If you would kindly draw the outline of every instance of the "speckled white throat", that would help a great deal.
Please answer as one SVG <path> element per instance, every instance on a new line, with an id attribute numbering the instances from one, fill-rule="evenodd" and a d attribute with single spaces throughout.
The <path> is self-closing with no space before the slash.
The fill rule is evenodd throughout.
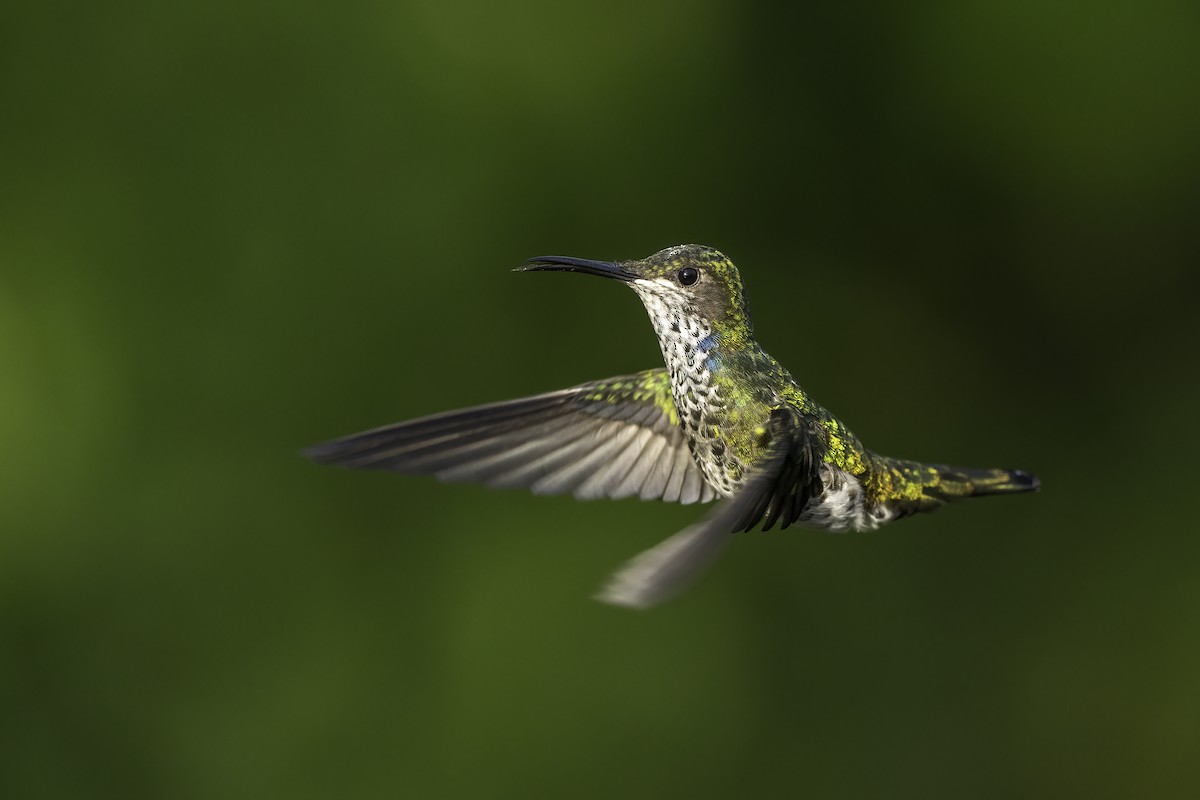
<path id="1" fill-rule="evenodd" d="M 673 399 L 693 457 L 708 482 L 723 496 L 730 496 L 742 485 L 747 466 L 732 456 L 704 425 L 706 419 L 719 418 L 727 404 L 714 380 L 714 370 L 719 369 L 719 337 L 702 317 L 681 303 L 678 287 L 667 279 L 641 279 L 633 282 L 632 286 L 643 302 L 659 340 L 661 350 L 671 381 Z"/>

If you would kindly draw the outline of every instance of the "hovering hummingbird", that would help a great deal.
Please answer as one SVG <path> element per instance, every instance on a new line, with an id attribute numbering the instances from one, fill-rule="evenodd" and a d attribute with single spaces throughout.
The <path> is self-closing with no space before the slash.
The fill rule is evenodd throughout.
<path id="1" fill-rule="evenodd" d="M 831 531 L 869 531 L 891 521 L 962 498 L 1037 490 L 1038 478 L 1019 470 L 961 468 L 888 458 L 867 450 L 843 423 L 811 399 L 790 374 L 755 342 L 739 273 L 728 257 L 710 247 L 680 244 L 638 261 L 606 262 L 559 256 L 534 257 L 516 271 L 574 271 L 625 282 L 641 297 L 656 333 L 666 366 L 536 396 L 440 414 L 359 433 L 310 448 L 305 453 L 315 461 L 353 468 L 436 475 L 440 480 L 481 482 L 494 487 L 525 487 L 539 494 L 571 493 L 578 498 L 631 497 L 690 503 L 721 500 L 706 517 L 634 558 L 614 574 L 596 598 L 617 605 L 646 608 L 675 595 L 715 559 L 733 532 L 793 525 Z"/>

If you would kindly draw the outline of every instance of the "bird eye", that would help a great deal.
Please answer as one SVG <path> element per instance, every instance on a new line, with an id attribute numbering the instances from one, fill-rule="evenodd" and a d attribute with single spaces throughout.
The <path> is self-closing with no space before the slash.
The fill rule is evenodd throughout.
<path id="1" fill-rule="evenodd" d="M 680 270 L 677 276 L 680 283 L 685 286 L 689 286 L 695 283 L 699 280 L 700 274 L 697 269 L 691 267 L 687 267 Z"/>

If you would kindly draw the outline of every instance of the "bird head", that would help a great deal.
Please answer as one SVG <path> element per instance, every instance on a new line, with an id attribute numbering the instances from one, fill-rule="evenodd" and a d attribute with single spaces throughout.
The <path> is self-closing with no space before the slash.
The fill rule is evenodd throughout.
<path id="1" fill-rule="evenodd" d="M 640 296 L 660 337 L 668 333 L 680 334 L 679 326 L 708 329 L 721 335 L 723 347 L 745 346 L 752 334 L 741 278 L 733 262 L 720 252 L 708 246 L 689 244 L 669 247 L 643 259 L 617 262 L 598 261 L 562 256 L 544 256 L 530 259 L 519 271 L 567 271 L 595 275 L 625 282 Z"/>

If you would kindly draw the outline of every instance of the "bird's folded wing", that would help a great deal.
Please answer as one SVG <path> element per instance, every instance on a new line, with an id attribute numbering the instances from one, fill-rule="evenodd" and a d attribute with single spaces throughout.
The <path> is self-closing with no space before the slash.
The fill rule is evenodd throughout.
<path id="1" fill-rule="evenodd" d="M 656 369 L 531 397 L 444 413 L 356 434 L 309 448 L 304 453 L 317 462 L 354 468 L 434 475 L 447 482 L 477 482 L 498 487 L 525 487 L 539 494 L 573 493 L 577 498 L 630 497 L 689 503 L 711 501 L 717 494 L 696 466 L 679 425 L 665 369 Z"/>
<path id="2" fill-rule="evenodd" d="M 763 520 L 767 531 L 780 519 L 785 527 L 793 522 L 810 498 L 822 491 L 819 473 L 822 437 L 791 409 L 781 408 L 771 412 L 770 437 L 765 453 L 741 489 L 730 498 L 717 505 L 702 521 L 687 528 L 634 558 L 617 571 L 596 597 L 603 602 L 635 608 L 648 608 L 674 596 L 700 575 L 719 555 L 733 532 L 749 530 Z"/>

